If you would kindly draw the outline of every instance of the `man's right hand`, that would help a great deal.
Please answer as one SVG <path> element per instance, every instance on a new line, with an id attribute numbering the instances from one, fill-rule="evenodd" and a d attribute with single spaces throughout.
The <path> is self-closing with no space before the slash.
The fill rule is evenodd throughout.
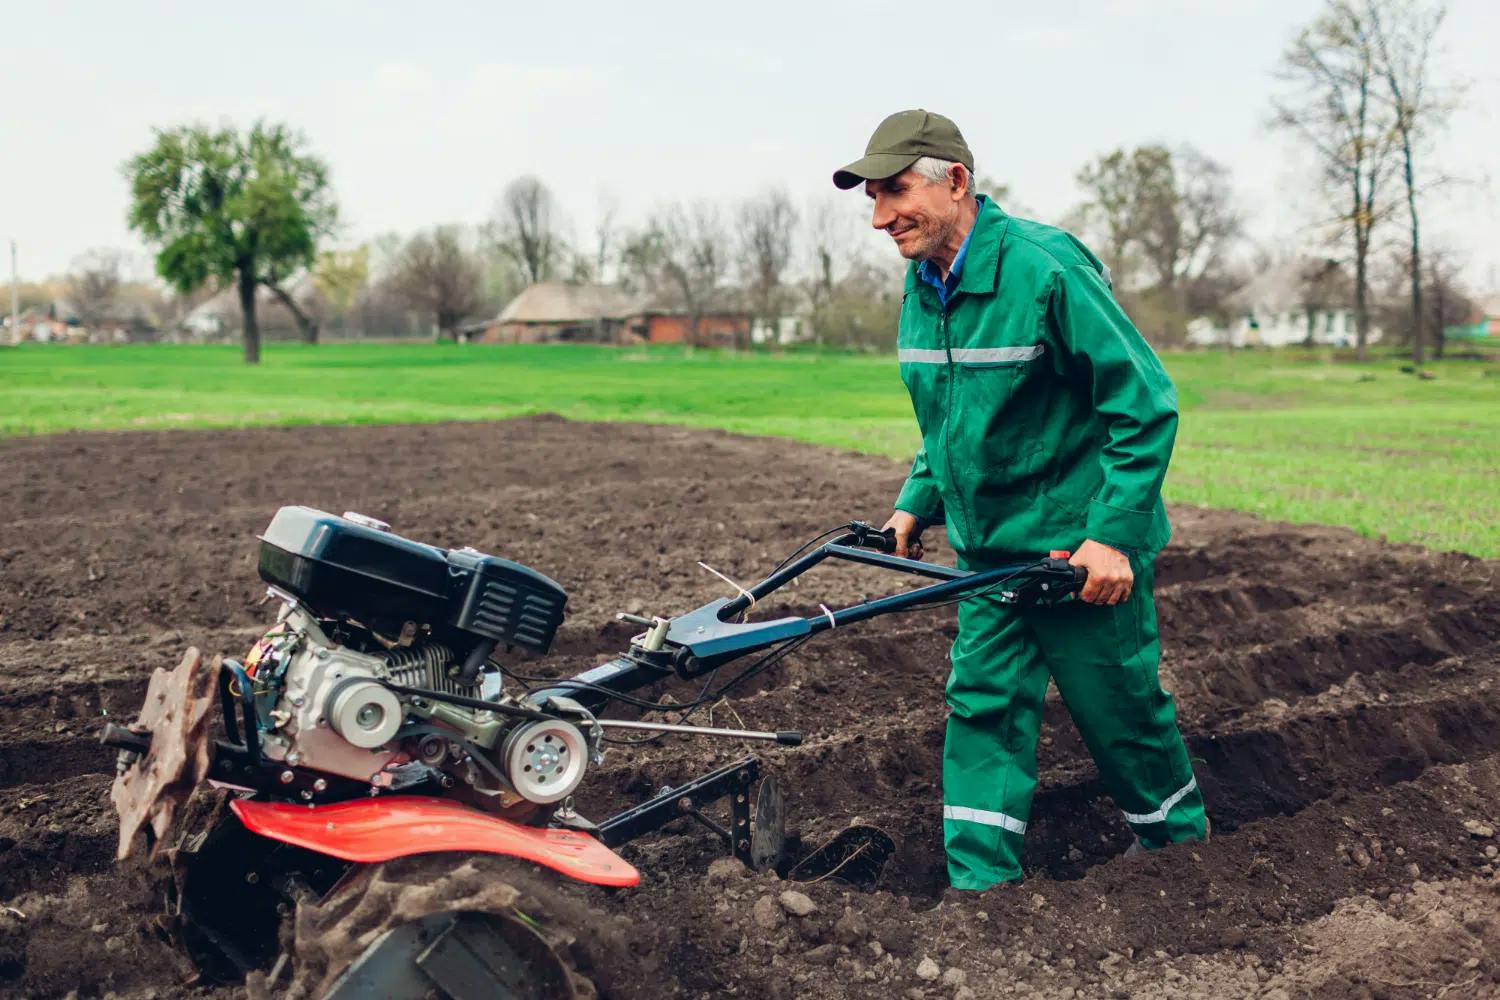
<path id="1" fill-rule="evenodd" d="M 903 510 L 896 510 L 884 526 L 883 530 L 894 529 L 896 546 L 894 554 L 899 557 L 921 560 L 923 556 L 923 549 L 920 538 L 924 525 L 915 515 Z"/>

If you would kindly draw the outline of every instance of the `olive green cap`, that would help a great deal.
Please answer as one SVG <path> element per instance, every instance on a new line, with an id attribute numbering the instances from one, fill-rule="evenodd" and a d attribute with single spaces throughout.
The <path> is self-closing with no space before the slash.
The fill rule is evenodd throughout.
<path id="1" fill-rule="evenodd" d="M 877 126 L 866 147 L 865 156 L 833 173 L 833 182 L 838 188 L 847 190 L 867 180 L 885 179 L 901 173 L 923 156 L 961 163 L 972 173 L 973 169 L 973 156 L 956 124 L 945 116 L 919 109 L 898 112 L 887 117 Z"/>

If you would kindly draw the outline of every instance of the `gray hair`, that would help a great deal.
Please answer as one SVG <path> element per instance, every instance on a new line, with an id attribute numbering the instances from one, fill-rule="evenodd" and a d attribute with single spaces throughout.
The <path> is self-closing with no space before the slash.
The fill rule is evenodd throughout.
<path id="1" fill-rule="evenodd" d="M 950 169 L 957 164 L 957 161 L 950 161 L 928 156 L 922 156 L 917 159 L 910 168 L 923 178 L 931 182 L 942 183 L 947 182 Z M 973 171 L 965 167 L 966 185 L 965 193 L 974 194 L 974 182 Z"/>

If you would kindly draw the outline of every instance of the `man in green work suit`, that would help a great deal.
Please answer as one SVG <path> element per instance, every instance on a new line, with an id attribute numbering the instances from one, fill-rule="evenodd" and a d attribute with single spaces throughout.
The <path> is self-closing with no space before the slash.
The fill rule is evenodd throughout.
<path id="1" fill-rule="evenodd" d="M 1170 532 L 1160 494 L 1178 423 L 1175 390 L 1156 356 L 1114 300 L 1106 267 L 1080 242 L 1060 229 L 1011 217 L 973 187 L 973 157 L 955 123 L 940 115 L 916 109 L 893 114 L 878 126 L 863 157 L 833 174 L 841 190 L 862 184 L 873 203 L 873 226 L 888 233 L 908 261 L 898 339 L 900 369 L 914 405 L 923 441 L 887 526 L 895 529 L 899 553 L 921 558 L 920 532 L 942 522 L 963 566 L 979 570 L 1026 555 L 1065 549 L 1089 574 L 1078 600 L 1046 608 L 1014 606 L 992 593 L 962 601 L 946 696 L 950 710 L 944 754 L 944 830 L 950 882 L 955 890 L 980 890 L 1021 877 L 1020 854 L 1036 780 L 1036 745 L 1050 673 L 1141 849 L 1206 837 L 1206 818 L 1171 699 L 1158 682 L 1159 643 L 1152 588 L 1153 563 Z"/>

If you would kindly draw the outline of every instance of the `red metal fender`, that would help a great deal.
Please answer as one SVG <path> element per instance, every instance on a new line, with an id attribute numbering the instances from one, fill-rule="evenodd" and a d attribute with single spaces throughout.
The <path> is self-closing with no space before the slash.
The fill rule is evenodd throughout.
<path id="1" fill-rule="evenodd" d="M 579 831 L 527 827 L 439 797 L 395 795 L 314 806 L 235 799 L 230 807 L 249 830 L 261 836 L 353 862 L 373 863 L 416 854 L 450 851 L 474 851 L 517 857 L 536 863 L 581 881 L 611 887 L 635 886 L 640 872 L 597 839 Z"/>

